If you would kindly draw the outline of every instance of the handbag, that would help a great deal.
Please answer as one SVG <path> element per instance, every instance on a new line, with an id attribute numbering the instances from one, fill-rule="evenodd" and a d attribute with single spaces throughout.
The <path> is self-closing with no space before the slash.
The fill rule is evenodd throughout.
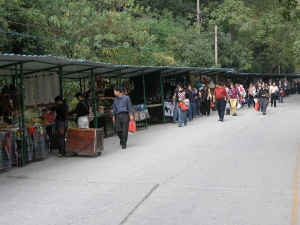
<path id="1" fill-rule="evenodd" d="M 279 91 L 277 89 L 274 93 L 274 94 L 277 98 L 279 95 Z"/>
<path id="2" fill-rule="evenodd" d="M 61 136 L 65 135 L 67 126 L 67 119 L 68 115 L 68 111 L 67 109 L 66 117 L 66 121 L 56 121 L 56 129 L 55 133 L 57 136 Z"/>
<path id="3" fill-rule="evenodd" d="M 210 104 L 210 108 L 214 108 L 214 104 L 211 100 Z"/>
<path id="4" fill-rule="evenodd" d="M 61 136 L 65 134 L 65 129 L 67 128 L 63 127 L 57 127 L 56 130 L 56 135 Z"/>

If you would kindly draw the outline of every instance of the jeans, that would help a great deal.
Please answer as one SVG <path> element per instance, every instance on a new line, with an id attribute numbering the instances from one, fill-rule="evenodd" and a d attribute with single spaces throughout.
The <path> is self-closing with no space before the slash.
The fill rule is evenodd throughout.
<path id="1" fill-rule="evenodd" d="M 193 117 L 197 116 L 196 115 L 196 103 L 191 103 L 190 101 L 189 110 L 189 120 L 193 120 Z"/>
<path id="2" fill-rule="evenodd" d="M 65 156 L 65 147 L 66 149 L 65 139 L 68 126 L 68 122 L 66 121 L 56 121 L 56 127 L 63 127 L 65 128 L 65 132 L 64 135 L 57 135 L 58 144 L 59 146 L 59 154 L 62 154 L 60 155 Z"/>
<path id="3" fill-rule="evenodd" d="M 173 122 L 176 122 L 178 113 L 178 104 L 176 103 L 174 103 L 173 117 Z"/>
<path id="4" fill-rule="evenodd" d="M 126 146 L 127 141 L 128 137 L 128 130 L 129 126 L 130 118 L 128 113 L 124 114 L 120 114 L 116 115 L 116 119 L 115 126 L 116 133 L 117 133 L 120 140 L 120 144 L 123 146 Z"/>
<path id="5" fill-rule="evenodd" d="M 279 102 L 282 103 L 283 103 L 283 96 L 279 95 Z"/>
<path id="6" fill-rule="evenodd" d="M 249 95 L 248 100 L 248 106 L 249 108 L 252 103 L 253 103 L 254 107 L 255 107 L 254 98 L 252 95 Z"/>
<path id="7" fill-rule="evenodd" d="M 271 96 L 271 107 L 274 103 L 274 107 L 276 107 L 277 95 L 276 97 L 274 93 L 272 93 Z"/>
<path id="8" fill-rule="evenodd" d="M 181 110 L 180 106 L 179 108 L 178 106 L 178 125 L 181 126 L 182 126 L 182 123 L 184 123 L 184 125 L 187 125 L 187 122 L 186 111 Z"/>
<path id="9" fill-rule="evenodd" d="M 82 116 L 78 118 L 78 127 L 81 128 L 89 128 L 89 125 L 88 116 Z"/>
<path id="10" fill-rule="evenodd" d="M 236 107 L 237 103 L 237 99 L 230 99 L 230 104 L 232 109 L 232 113 L 235 114 L 236 114 L 237 108 Z"/>
<path id="11" fill-rule="evenodd" d="M 263 114 L 266 114 L 266 98 L 260 98 L 260 104 L 261 110 Z"/>
<path id="12" fill-rule="evenodd" d="M 225 99 L 220 99 L 222 100 L 217 100 L 217 106 L 218 114 L 220 119 L 224 119 L 225 110 L 226 106 L 226 102 Z"/>

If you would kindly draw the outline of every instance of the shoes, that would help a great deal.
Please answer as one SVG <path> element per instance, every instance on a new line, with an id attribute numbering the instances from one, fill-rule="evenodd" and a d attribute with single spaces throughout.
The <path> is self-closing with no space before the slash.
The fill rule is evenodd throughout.
<path id="1" fill-rule="evenodd" d="M 199 118 L 199 116 L 196 116 L 196 118 Z"/>
<path id="2" fill-rule="evenodd" d="M 178 127 L 183 127 L 179 125 Z"/>
<path id="3" fill-rule="evenodd" d="M 184 124 L 184 126 L 187 126 L 187 124 Z"/>
<path id="4" fill-rule="evenodd" d="M 223 118 L 222 117 L 221 122 L 223 122 Z"/>
<path id="5" fill-rule="evenodd" d="M 266 115 L 266 113 L 263 113 L 263 115 Z"/>
<path id="6" fill-rule="evenodd" d="M 220 117 L 218 121 L 221 121 L 221 119 Z"/>
<path id="7" fill-rule="evenodd" d="M 236 112 L 235 114 L 231 115 L 233 116 L 237 116 Z"/>
<path id="8" fill-rule="evenodd" d="M 175 124 L 177 122 L 171 121 L 172 124 Z"/>
<path id="9" fill-rule="evenodd" d="M 189 122 L 192 122 L 192 120 L 189 120 Z"/>
<path id="10" fill-rule="evenodd" d="M 122 145 L 122 149 L 126 149 L 126 145 Z"/>

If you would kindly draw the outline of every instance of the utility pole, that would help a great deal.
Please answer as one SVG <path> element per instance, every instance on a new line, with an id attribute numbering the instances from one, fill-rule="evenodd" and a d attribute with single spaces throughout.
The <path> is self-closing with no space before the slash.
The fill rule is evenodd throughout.
<path id="1" fill-rule="evenodd" d="M 218 26 L 215 26 L 215 63 L 217 67 L 218 64 Z"/>
<path id="2" fill-rule="evenodd" d="M 197 0 L 197 23 L 200 24 L 200 0 Z"/>
<path id="3" fill-rule="evenodd" d="M 197 0 L 197 20 L 198 26 L 200 26 L 200 0 Z M 199 27 L 198 34 L 200 34 L 200 27 Z"/>

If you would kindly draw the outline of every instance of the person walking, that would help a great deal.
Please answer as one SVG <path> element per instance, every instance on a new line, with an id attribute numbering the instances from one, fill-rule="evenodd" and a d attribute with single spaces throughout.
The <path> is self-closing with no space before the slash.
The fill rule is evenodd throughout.
<path id="1" fill-rule="evenodd" d="M 266 115 L 267 101 L 267 100 L 269 97 L 269 90 L 265 88 L 265 86 L 266 85 L 262 84 L 261 89 L 260 89 L 258 94 L 261 110 L 263 115 Z"/>
<path id="2" fill-rule="evenodd" d="M 279 93 L 278 102 L 279 103 L 283 103 L 284 89 L 284 85 L 280 79 L 278 86 Z"/>
<path id="3" fill-rule="evenodd" d="M 269 89 L 269 93 L 271 94 L 271 107 L 272 107 L 274 103 L 274 107 L 276 107 L 276 103 L 277 99 L 279 96 L 279 90 L 277 86 L 276 87 L 276 82 L 273 82 Z"/>
<path id="4" fill-rule="evenodd" d="M 68 107 L 65 99 L 60 96 L 58 96 L 54 99 L 56 106 L 50 107 L 49 110 L 55 112 L 56 112 L 56 116 L 55 123 L 57 129 L 60 129 L 60 131 L 61 132 L 57 133 L 57 137 L 59 148 L 59 152 L 58 157 L 64 157 L 65 155 L 65 147 L 66 149 L 65 139 L 68 126 L 67 115 L 68 117 Z"/>
<path id="5" fill-rule="evenodd" d="M 186 97 L 189 99 L 189 109 L 188 113 L 189 117 L 189 122 L 191 122 L 192 121 L 195 116 L 196 118 L 196 94 L 192 88 L 191 84 L 190 86 L 189 84 L 188 89 L 186 93 Z"/>
<path id="6" fill-rule="evenodd" d="M 230 103 L 232 110 L 233 115 L 231 116 L 237 116 L 236 112 L 237 110 L 236 105 L 237 107 L 237 103 L 239 96 L 239 92 L 237 88 L 235 88 L 231 83 L 229 93 Z"/>
<path id="7" fill-rule="evenodd" d="M 72 115 L 77 114 L 75 122 L 77 123 L 79 128 L 89 128 L 89 122 L 88 118 L 90 105 L 88 101 L 84 99 L 84 98 L 81 92 L 77 92 L 75 96 L 79 102 L 75 110 L 69 112 L 68 115 Z"/>
<path id="8" fill-rule="evenodd" d="M 210 114 L 211 109 L 210 108 L 211 96 L 210 88 L 205 84 L 204 84 L 205 86 L 203 87 L 202 94 L 203 92 L 202 97 L 202 116 L 206 115 L 209 116 Z"/>
<path id="9" fill-rule="evenodd" d="M 225 88 L 223 86 L 221 82 L 220 81 L 217 85 L 216 83 L 216 87 L 213 94 L 214 102 L 216 101 L 217 105 L 217 108 L 219 117 L 219 121 L 223 122 L 224 120 L 225 109 L 227 100 L 228 100 L 228 95 Z"/>
<path id="10" fill-rule="evenodd" d="M 254 83 L 250 83 L 250 85 L 248 89 L 248 108 L 250 108 L 250 106 L 253 102 L 253 107 L 255 107 L 254 97 L 256 93 L 256 89 L 254 85 L 252 84 Z"/>
<path id="11" fill-rule="evenodd" d="M 198 91 L 196 95 L 196 116 L 197 118 L 200 117 L 201 113 L 201 109 L 202 97 L 202 92 L 200 91 Z"/>
<path id="12" fill-rule="evenodd" d="M 178 93 L 177 91 L 176 97 L 178 104 L 178 127 L 182 127 L 182 123 L 184 123 L 184 126 L 187 126 L 187 122 L 186 111 L 183 107 L 184 103 L 185 105 L 184 100 L 187 98 L 186 93 L 183 89 L 182 85 L 181 84 L 178 88 Z"/>
<path id="13" fill-rule="evenodd" d="M 130 98 L 122 93 L 122 88 L 118 86 L 114 86 L 114 95 L 117 97 L 114 99 L 113 106 L 113 121 L 115 124 L 115 129 L 118 136 L 120 140 L 120 144 L 122 147 L 122 149 L 126 149 L 127 145 L 129 124 L 130 120 L 133 120 L 132 108 L 132 104 L 131 103 Z"/>
<path id="14" fill-rule="evenodd" d="M 175 90 L 174 89 L 173 102 L 174 106 L 173 113 L 173 121 L 170 123 L 176 123 L 178 118 L 178 103 L 176 97 L 176 96 L 178 92 L 178 87 L 184 85 L 180 82 L 179 82 Z"/>

